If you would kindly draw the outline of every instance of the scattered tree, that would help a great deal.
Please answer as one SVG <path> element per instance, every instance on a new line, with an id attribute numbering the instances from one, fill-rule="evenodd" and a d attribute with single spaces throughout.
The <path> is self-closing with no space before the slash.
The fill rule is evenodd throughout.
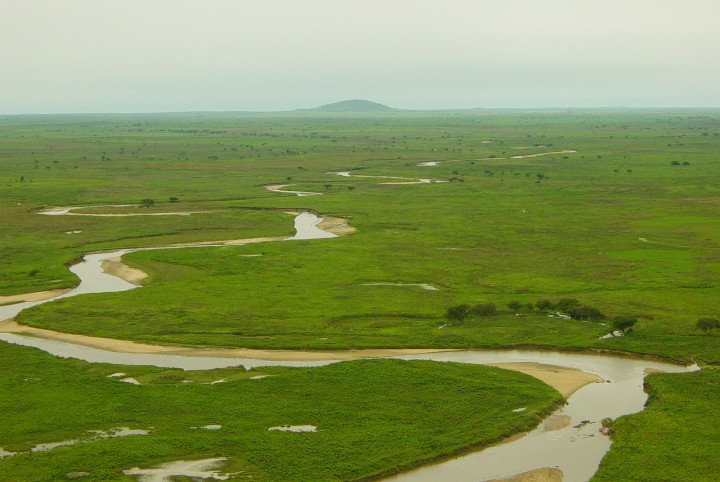
<path id="1" fill-rule="evenodd" d="M 142 199 L 140 203 L 141 207 L 149 208 L 155 204 L 155 201 L 152 199 Z"/>
<path id="2" fill-rule="evenodd" d="M 593 307 L 585 305 L 580 305 L 568 310 L 568 314 L 572 318 L 576 320 L 586 320 L 588 321 L 604 319 L 605 318 L 604 314 L 597 309 Z"/>
<path id="3" fill-rule="evenodd" d="M 462 304 L 460 305 L 452 306 L 447 309 L 446 314 L 446 320 L 453 322 L 463 323 L 465 319 L 468 315 L 469 309 L 470 311 L 470 306 L 466 304 Z"/>
<path id="4" fill-rule="evenodd" d="M 176 203 L 180 200 L 176 197 L 170 197 L 169 200 L 170 203 Z"/>
<path id="5" fill-rule="evenodd" d="M 555 305 L 550 300 L 546 299 L 540 299 L 535 303 L 536 308 L 540 311 L 548 311 L 553 309 Z"/>
<path id="6" fill-rule="evenodd" d="M 612 331 L 620 331 L 623 333 L 627 333 L 631 331 L 633 326 L 637 323 L 637 319 L 633 317 L 625 316 L 616 316 L 612 321 Z"/>
<path id="7" fill-rule="evenodd" d="M 713 329 L 720 328 L 720 320 L 714 318 L 706 317 L 698 319 L 695 326 L 699 329 L 703 331 L 708 335 Z"/>
<path id="8" fill-rule="evenodd" d="M 571 298 L 562 298 L 554 305 L 559 311 L 567 312 L 576 307 L 580 305 L 580 303 L 577 299 Z"/>
<path id="9" fill-rule="evenodd" d="M 493 303 L 484 303 L 478 304 L 472 306 L 469 311 L 469 314 L 476 316 L 491 316 L 497 314 L 497 306 Z"/>
<path id="10" fill-rule="evenodd" d="M 518 301 L 512 301 L 508 303 L 507 306 L 510 310 L 517 313 L 521 308 L 524 305 Z"/>

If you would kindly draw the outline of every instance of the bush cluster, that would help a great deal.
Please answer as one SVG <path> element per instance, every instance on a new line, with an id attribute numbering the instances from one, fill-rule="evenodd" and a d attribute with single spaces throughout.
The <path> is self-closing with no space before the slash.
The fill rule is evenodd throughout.
<path id="1" fill-rule="evenodd" d="M 497 306 L 493 303 L 482 303 L 473 305 L 463 304 L 449 307 L 446 312 L 446 317 L 449 321 L 461 323 L 468 317 L 482 317 L 491 316 L 497 314 Z"/>
<path id="2" fill-rule="evenodd" d="M 555 302 L 545 299 L 538 300 L 535 304 L 531 303 L 524 303 L 514 300 L 508 303 L 507 306 L 510 311 L 515 313 L 536 311 L 541 312 L 546 312 L 555 311 L 565 314 L 573 319 L 578 320 L 594 321 L 601 320 L 606 318 L 602 312 L 596 308 L 588 305 L 581 304 L 577 299 L 571 298 L 562 298 Z M 481 303 L 476 305 L 463 304 L 452 306 L 447 309 L 445 316 L 448 321 L 453 322 L 462 323 L 465 319 L 492 316 L 498 314 L 497 306 L 493 303 Z M 629 317 L 623 317 L 624 320 Z"/>

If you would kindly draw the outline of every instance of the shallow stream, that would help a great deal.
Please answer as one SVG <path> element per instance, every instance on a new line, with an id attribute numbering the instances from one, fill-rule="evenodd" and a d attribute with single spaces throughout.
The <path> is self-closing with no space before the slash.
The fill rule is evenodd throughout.
<path id="1" fill-rule="evenodd" d="M 606 382 L 587 385 L 569 397 L 568 404 L 549 416 L 570 422 L 564 427 L 551 427 L 546 423 L 519 439 L 401 474 L 387 479 L 394 481 L 475 481 L 506 477 L 542 467 L 555 467 L 562 471 L 566 482 L 585 481 L 592 477 L 612 441 L 600 432 L 602 418 L 615 418 L 642 410 L 647 397 L 643 389 L 644 374 L 647 368 L 671 372 L 680 372 L 698 369 L 659 362 L 607 356 L 541 351 L 509 350 L 493 351 L 456 351 L 404 356 L 398 358 L 481 364 L 528 362 L 574 368 L 601 376 Z M 318 366 L 339 362 L 331 359 L 316 361 L 293 361 L 129 353 L 102 350 L 77 344 L 9 333 L 0 333 L 0 340 L 41 349 L 56 356 L 78 358 L 86 361 L 128 365 L 148 365 L 195 370 L 203 370 L 243 365 L 248 369 L 265 366 Z M 101 265 L 104 260 L 124 255 L 139 249 L 127 249 L 110 252 L 86 255 L 83 261 L 69 268 L 81 281 L 79 286 L 67 293 L 50 300 L 19 303 L 0 307 L 0 320 L 10 319 L 26 308 L 58 299 L 82 294 L 126 291 L 139 287 L 102 271 Z M 301 213 L 295 217 L 296 235 L 289 239 L 318 239 L 336 236 L 317 227 L 321 219 L 311 213 Z"/>

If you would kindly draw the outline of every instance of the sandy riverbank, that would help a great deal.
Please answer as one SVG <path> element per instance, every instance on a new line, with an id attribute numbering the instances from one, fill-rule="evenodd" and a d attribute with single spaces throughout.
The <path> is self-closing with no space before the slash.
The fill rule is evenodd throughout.
<path id="1" fill-rule="evenodd" d="M 71 291 L 70 289 L 55 289 L 57 290 L 52 290 L 28 293 L 16 295 L 4 296 L 0 296 L 0 304 L 4 304 L 24 302 L 33 302 L 42 301 L 56 297 Z"/>
<path id="2" fill-rule="evenodd" d="M 148 277 L 148 274 L 140 270 L 128 266 L 121 262 L 121 257 L 114 257 L 103 261 L 100 266 L 104 272 L 120 278 L 132 284 L 139 285 L 141 281 Z"/>
<path id="3" fill-rule="evenodd" d="M 282 361 L 311 361 L 334 360 L 348 360 L 364 358 L 388 357 L 440 352 L 453 350 L 433 349 L 369 349 L 325 351 L 265 350 L 238 348 L 199 348 L 165 345 L 155 345 L 123 340 L 75 334 L 65 333 L 18 324 L 13 320 L 8 320 L 0 323 L 0 332 L 32 335 L 37 337 L 76 344 L 109 351 L 125 353 L 160 354 L 170 355 L 204 357 L 241 358 Z"/>
<path id="4" fill-rule="evenodd" d="M 102 262 L 101 267 L 104 272 L 118 277 L 130 283 L 138 285 L 149 275 L 138 269 L 132 268 L 122 263 L 121 257 L 114 257 L 106 260 Z M 227 245 L 238 245 L 255 244 L 265 242 L 273 242 L 285 240 L 287 237 L 258 237 L 256 238 L 249 238 L 232 240 L 214 241 L 204 241 L 192 243 L 176 244 L 171 246 L 180 247 L 185 246 L 189 247 L 196 246 Z M 356 228 L 349 225 L 347 220 L 342 218 L 325 216 L 321 220 L 317 225 L 318 228 L 338 236 L 342 236 L 356 232 Z M 288 214 L 298 215 L 303 211 L 287 211 Z M 47 300 L 55 296 L 48 296 Z M 0 303 L 2 303 L 2 297 L 0 297 Z"/>
<path id="5" fill-rule="evenodd" d="M 534 377 L 542 381 L 556 389 L 566 398 L 581 388 L 591 383 L 603 383 L 604 379 L 594 374 L 571 368 L 535 363 L 522 362 L 520 363 L 507 363 L 493 364 L 492 366 L 518 371 Z"/>
<path id="6" fill-rule="evenodd" d="M 317 225 L 318 228 L 336 235 L 341 236 L 353 233 L 358 230 L 354 227 L 349 225 L 347 220 L 342 218 L 332 217 L 326 216 L 321 218 L 321 221 Z"/>
<path id="7" fill-rule="evenodd" d="M 60 332 L 22 325 L 11 319 L 0 323 L 0 332 L 32 335 L 41 338 L 72 343 L 89 347 L 115 352 L 141 354 L 158 354 L 197 357 L 240 358 L 280 361 L 303 361 L 348 360 L 381 357 L 391 357 L 452 351 L 457 350 L 437 349 L 367 349 L 324 351 L 270 350 L 238 348 L 201 348 L 165 345 L 155 345 L 131 341 Z M 603 381 L 602 377 L 575 369 L 535 363 L 504 363 L 492 365 L 502 368 L 519 371 L 531 375 L 556 389 L 566 398 L 580 388 L 590 383 Z"/>
<path id="8" fill-rule="evenodd" d="M 506 478 L 489 480 L 488 482 L 562 482 L 563 478 L 563 472 L 556 468 L 547 467 L 529 471 Z"/>

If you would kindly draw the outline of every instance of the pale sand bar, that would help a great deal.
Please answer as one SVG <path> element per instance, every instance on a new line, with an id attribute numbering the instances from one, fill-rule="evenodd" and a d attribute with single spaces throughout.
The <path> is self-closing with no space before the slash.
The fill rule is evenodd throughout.
<path id="1" fill-rule="evenodd" d="M 605 381 L 597 375 L 579 370 L 571 368 L 528 362 L 520 362 L 518 363 L 508 363 L 492 364 L 492 366 L 521 372 L 534 377 L 542 381 L 556 389 L 566 398 L 581 388 L 591 383 L 601 383 Z"/>
<path id="2" fill-rule="evenodd" d="M 563 473 L 560 469 L 547 467 L 529 471 L 506 478 L 498 479 L 494 479 L 486 482 L 562 482 L 563 478 Z"/>
<path id="3" fill-rule="evenodd" d="M 305 361 L 348 360 L 364 358 L 389 357 L 449 351 L 441 349 L 369 349 L 325 351 L 265 350 L 238 348 L 199 348 L 165 345 L 154 345 L 124 340 L 65 333 L 18 324 L 13 320 L 8 320 L 0 323 L 0 332 L 32 335 L 41 338 L 72 343 L 93 348 L 122 353 L 151 354 L 160 354 L 186 356 L 230 358 L 242 358 L 281 361 Z"/>
<path id="4" fill-rule="evenodd" d="M 43 301 L 49 299 L 51 299 L 71 291 L 70 289 L 58 289 L 54 290 L 44 291 L 29 293 L 6 296 L 0 296 L 0 304 L 4 304 L 24 302 L 32 302 Z"/>

